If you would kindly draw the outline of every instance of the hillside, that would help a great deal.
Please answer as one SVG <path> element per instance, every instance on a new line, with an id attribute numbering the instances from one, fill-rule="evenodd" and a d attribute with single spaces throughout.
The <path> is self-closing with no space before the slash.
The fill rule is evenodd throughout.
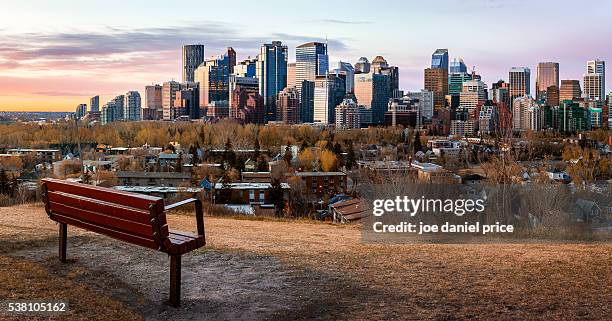
<path id="1" fill-rule="evenodd" d="M 425 244 L 382 245 L 362 244 L 360 226 L 337 226 L 319 223 L 241 220 L 227 218 L 205 217 L 208 247 L 183 257 L 183 307 L 177 310 L 166 305 L 169 259 L 165 254 L 117 242 L 111 239 L 70 227 L 68 233 L 68 264 L 60 264 L 57 259 L 57 227 L 38 206 L 0 208 L 0 299 L 69 299 L 71 312 L 59 319 L 176 320 L 348 319 L 469 320 L 605 320 L 612 312 L 612 244 L 497 244 L 463 245 Z M 195 231 L 195 219 L 187 215 L 169 215 L 169 225 L 174 229 Z"/>

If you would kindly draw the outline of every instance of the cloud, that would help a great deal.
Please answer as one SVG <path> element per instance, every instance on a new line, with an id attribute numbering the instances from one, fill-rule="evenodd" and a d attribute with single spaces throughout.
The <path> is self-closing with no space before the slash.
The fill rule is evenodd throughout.
<path id="1" fill-rule="evenodd" d="M 86 93 L 74 92 L 54 91 L 41 91 L 37 92 L 32 92 L 31 94 L 35 95 L 46 96 L 89 96 Z"/>
<path id="2" fill-rule="evenodd" d="M 320 22 L 334 24 L 353 25 L 359 25 L 372 24 L 372 22 L 370 21 L 347 20 L 334 19 L 319 19 L 318 21 Z"/>

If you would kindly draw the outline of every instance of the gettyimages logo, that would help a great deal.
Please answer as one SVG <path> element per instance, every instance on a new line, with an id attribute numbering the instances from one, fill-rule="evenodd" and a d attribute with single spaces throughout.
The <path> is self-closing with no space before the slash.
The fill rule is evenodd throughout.
<path id="1" fill-rule="evenodd" d="M 443 199 L 426 199 L 424 195 L 421 198 L 415 199 L 405 196 L 397 196 L 393 199 L 377 199 L 372 202 L 373 215 L 379 217 L 387 213 L 403 213 L 413 217 L 420 213 L 451 213 L 457 216 L 462 216 L 467 213 L 471 213 L 475 212 L 482 213 L 485 209 L 485 199 Z"/>

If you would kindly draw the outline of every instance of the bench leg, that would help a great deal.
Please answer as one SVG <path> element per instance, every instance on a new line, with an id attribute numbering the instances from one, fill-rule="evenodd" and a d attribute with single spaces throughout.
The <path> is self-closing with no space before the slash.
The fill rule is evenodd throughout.
<path id="1" fill-rule="evenodd" d="M 176 307 L 180 306 L 180 300 L 181 278 L 181 255 L 170 255 L 171 259 L 170 272 L 170 304 Z"/>
<path id="2" fill-rule="evenodd" d="M 67 238 L 67 224 L 63 223 L 59 223 L 59 257 L 60 261 L 65 263 L 66 261 Z"/>

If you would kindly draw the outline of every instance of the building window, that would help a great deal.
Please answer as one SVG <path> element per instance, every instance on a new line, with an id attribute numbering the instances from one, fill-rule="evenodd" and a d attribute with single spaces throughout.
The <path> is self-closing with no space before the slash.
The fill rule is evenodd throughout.
<path id="1" fill-rule="evenodd" d="M 265 204 L 265 193 L 264 191 L 260 191 L 259 194 L 259 202 L 263 204 L 264 202 Z"/>
<path id="2" fill-rule="evenodd" d="M 249 190 L 249 202 L 254 202 L 255 200 L 255 191 L 253 190 Z"/>

